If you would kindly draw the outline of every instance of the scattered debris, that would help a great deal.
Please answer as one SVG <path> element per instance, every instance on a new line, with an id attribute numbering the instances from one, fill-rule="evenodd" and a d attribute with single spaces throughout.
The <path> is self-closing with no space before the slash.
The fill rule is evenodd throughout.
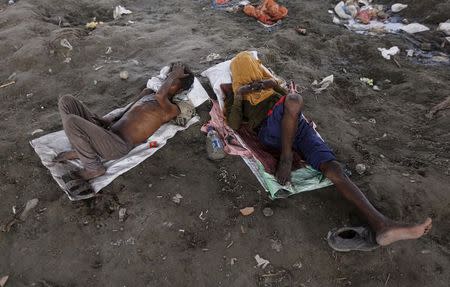
<path id="1" fill-rule="evenodd" d="M 120 5 L 119 5 L 117 6 L 116 6 L 113 12 L 113 17 L 116 21 L 118 19 L 123 15 L 130 14 L 133 12 L 129 10 Z"/>
<path id="2" fill-rule="evenodd" d="M 9 277 L 8 275 L 1 277 L 0 280 L 0 287 L 5 287 Z M 13 3 L 14 5 L 14 2 Z"/>
<path id="3" fill-rule="evenodd" d="M 206 61 L 206 62 L 210 62 L 216 60 L 221 59 L 221 55 L 217 53 L 212 53 L 208 55 L 207 54 Z"/>
<path id="4" fill-rule="evenodd" d="M 304 36 L 307 35 L 307 29 L 299 27 L 298 26 L 295 30 L 297 33 Z"/>
<path id="5" fill-rule="evenodd" d="M 396 55 L 401 50 L 396 46 L 394 46 L 389 49 L 383 48 L 378 48 L 382 55 L 385 59 L 390 60 L 391 58 L 391 56 Z"/>
<path id="6" fill-rule="evenodd" d="M 358 13 L 357 8 L 355 5 L 345 5 L 347 4 L 343 1 L 341 1 L 335 6 L 334 10 L 337 15 L 342 19 L 346 19 L 348 20 L 353 18 L 356 17 L 357 13 Z"/>
<path id="7" fill-rule="evenodd" d="M 93 69 L 96 71 L 97 71 L 103 68 L 105 66 L 98 66 Z"/>
<path id="8" fill-rule="evenodd" d="M 366 77 L 362 77 L 361 79 L 360 77 L 360 81 L 372 87 L 374 84 L 374 80 Z"/>
<path id="9" fill-rule="evenodd" d="M 158 142 L 156 141 L 151 141 L 148 143 L 148 147 L 151 148 L 155 148 L 159 146 Z"/>
<path id="10" fill-rule="evenodd" d="M 381 88 L 379 86 L 375 85 L 371 88 L 376 91 L 381 91 Z"/>
<path id="11" fill-rule="evenodd" d="M 125 208 L 120 208 L 119 211 L 119 222 L 124 222 L 127 216 L 127 209 Z"/>
<path id="12" fill-rule="evenodd" d="M 430 30 L 429 28 L 421 24 L 417 23 L 413 23 L 406 25 L 400 28 L 402 30 L 410 34 L 418 33 Z"/>
<path id="13" fill-rule="evenodd" d="M 260 254 L 256 254 L 255 257 L 254 257 L 257 263 L 257 264 L 256 268 L 257 267 L 264 269 L 266 268 L 269 263 L 270 265 L 270 262 L 268 260 L 264 259 L 263 258 L 258 255 Z"/>
<path id="14" fill-rule="evenodd" d="M 364 164 L 357 164 L 355 168 L 356 172 L 360 175 L 364 174 L 367 168 L 366 167 Z"/>
<path id="15" fill-rule="evenodd" d="M 413 57 L 414 55 L 414 50 L 413 49 L 410 49 L 406 50 L 406 52 L 408 57 Z"/>
<path id="16" fill-rule="evenodd" d="M 292 267 L 297 269 L 301 269 L 303 265 L 302 265 L 301 261 L 298 261 L 292 265 Z"/>
<path id="17" fill-rule="evenodd" d="M 438 112 L 442 110 L 449 109 L 450 107 L 450 96 L 445 99 L 445 100 L 440 103 L 436 105 L 431 109 L 429 113 L 426 114 L 426 117 L 430 119 Z"/>
<path id="18" fill-rule="evenodd" d="M 442 31 L 443 32 L 448 36 L 450 36 L 450 20 L 447 20 L 447 22 L 440 23 L 438 28 L 437 29 L 438 31 Z"/>
<path id="19" fill-rule="evenodd" d="M 31 134 L 32 136 L 38 133 L 41 133 L 45 131 L 42 129 L 37 129 L 31 132 Z"/>
<path id="20" fill-rule="evenodd" d="M 228 250 L 234 243 L 234 241 L 231 241 L 226 247 Z"/>
<path id="21" fill-rule="evenodd" d="M 251 215 L 254 211 L 255 210 L 254 207 L 245 207 L 247 208 L 240 209 L 240 213 L 244 216 L 246 216 Z"/>
<path id="22" fill-rule="evenodd" d="M 60 40 L 60 44 L 61 46 L 66 48 L 70 50 L 73 50 L 73 46 L 70 43 L 66 38 L 64 38 Z"/>
<path id="23" fill-rule="evenodd" d="M 17 223 L 25 221 L 25 220 L 28 216 L 29 212 L 36 207 L 39 201 L 39 200 L 35 198 L 28 201 L 27 202 L 24 207 L 21 211 L 16 213 L 13 218 L 4 225 L 1 226 L 0 230 L 4 232 L 9 232 L 13 225 Z M 19 214 L 18 216 L 16 215 Z"/>
<path id="24" fill-rule="evenodd" d="M 63 63 L 67 63 L 67 64 L 71 62 L 71 57 L 66 57 L 63 62 Z"/>
<path id="25" fill-rule="evenodd" d="M 277 240 L 271 239 L 271 248 L 276 251 L 279 252 L 280 252 L 282 248 L 282 244 L 280 240 Z"/>
<path id="26" fill-rule="evenodd" d="M 112 47 L 108 46 L 110 47 L 107 47 L 105 54 L 108 55 L 112 53 Z"/>
<path id="27" fill-rule="evenodd" d="M 0 89 L 1 88 L 7 87 L 16 83 L 15 81 L 13 81 L 0 85 Z"/>
<path id="28" fill-rule="evenodd" d="M 127 80 L 129 77 L 129 73 L 126 71 L 121 71 L 120 74 L 120 78 L 123 80 Z"/>
<path id="29" fill-rule="evenodd" d="M 316 79 L 312 84 L 314 86 L 320 86 L 317 88 L 313 88 L 314 92 L 317 94 L 326 89 L 334 82 L 334 75 L 330 75 L 326 77 L 319 83 L 318 83 Z"/>
<path id="30" fill-rule="evenodd" d="M 92 30 L 96 29 L 96 28 L 99 23 L 100 22 L 94 21 L 92 21 L 88 23 L 84 26 L 88 29 Z"/>
<path id="31" fill-rule="evenodd" d="M 12 5 L 16 3 L 15 2 L 14 0 L 9 0 L 8 3 L 8 5 Z M 2 285 L 2 287 L 3 287 L 3 286 Z"/>
<path id="32" fill-rule="evenodd" d="M 396 3 L 391 6 L 391 11 L 395 13 L 397 13 L 407 8 L 409 6 L 406 4 Z"/>
<path id="33" fill-rule="evenodd" d="M 263 209 L 263 212 L 264 216 L 269 217 L 273 215 L 274 214 L 273 210 L 269 207 L 267 207 Z"/>
<path id="34" fill-rule="evenodd" d="M 205 214 L 202 210 L 201 212 L 198 217 L 200 217 L 198 218 L 202 221 L 205 221 L 206 219 L 207 218 L 203 215 L 206 215 L 208 212 L 208 210 L 206 210 Z"/>
<path id="35" fill-rule="evenodd" d="M 231 258 L 230 261 L 230 265 L 232 266 L 237 262 L 237 258 Z"/>
<path id="36" fill-rule="evenodd" d="M 429 254 L 432 252 L 429 250 L 422 250 L 421 253 L 424 254 Z"/>
<path id="37" fill-rule="evenodd" d="M 17 73 L 15 72 L 13 72 L 8 78 L 7 80 L 12 80 L 16 77 Z"/>
<path id="38" fill-rule="evenodd" d="M 163 226 L 164 226 L 169 228 L 173 226 L 173 223 L 171 222 L 166 222 L 168 221 L 164 222 L 163 221 Z"/>
<path id="39" fill-rule="evenodd" d="M 376 120 L 374 118 L 370 118 L 368 121 L 369 123 L 376 124 Z"/>
<path id="40" fill-rule="evenodd" d="M 181 200 L 183 197 L 181 194 L 177 193 L 173 198 L 172 196 L 172 201 L 177 204 L 178 204 L 182 201 Z"/>

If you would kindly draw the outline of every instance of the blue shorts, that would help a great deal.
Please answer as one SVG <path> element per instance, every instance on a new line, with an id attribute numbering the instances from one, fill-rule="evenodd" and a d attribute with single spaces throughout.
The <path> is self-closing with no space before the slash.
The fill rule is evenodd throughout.
<path id="1" fill-rule="evenodd" d="M 293 145 L 293 149 L 301 154 L 304 160 L 315 169 L 320 170 L 319 168 L 322 163 L 337 160 L 334 154 L 331 150 L 325 143 L 314 129 L 308 124 L 304 118 L 300 115 L 298 122 L 298 126 Z M 258 135 L 260 142 L 269 147 L 276 149 L 281 150 L 282 124 L 282 119 L 284 112 L 284 103 L 279 103 L 273 107 L 271 114 L 267 117 L 261 125 Z"/>

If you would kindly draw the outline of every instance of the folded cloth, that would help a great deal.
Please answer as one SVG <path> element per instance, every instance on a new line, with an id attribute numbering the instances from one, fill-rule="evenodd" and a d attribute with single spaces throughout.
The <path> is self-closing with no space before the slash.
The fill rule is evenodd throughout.
<path id="1" fill-rule="evenodd" d="M 132 149 L 128 154 L 121 158 L 114 160 L 107 161 L 103 163 L 107 170 L 105 174 L 89 181 L 93 192 L 82 196 L 72 196 L 68 187 L 62 178 L 62 176 L 71 170 L 81 168 L 81 162 L 77 160 L 70 161 L 67 163 L 54 163 L 53 158 L 59 153 L 63 151 L 70 150 L 71 146 L 63 130 L 45 135 L 30 142 L 31 145 L 40 158 L 44 166 L 48 168 L 53 178 L 68 196 L 70 200 L 79 200 L 92 197 L 116 178 L 122 174 L 136 166 L 165 145 L 168 139 L 172 138 L 177 132 L 185 129 L 199 121 L 199 117 L 195 116 L 189 120 L 185 126 L 181 126 L 171 123 L 167 123 L 161 126 L 147 141 L 149 142 L 156 141 L 159 146 L 150 148 L 146 142 Z M 193 85 L 187 96 L 192 103 L 197 107 L 209 98 L 208 95 L 196 77 Z M 122 109 L 118 109 L 110 113 L 116 113 Z"/>
<path id="2" fill-rule="evenodd" d="M 272 77 L 271 73 L 266 69 L 262 65 L 260 61 L 252 56 L 249 52 L 241 52 L 232 59 L 230 67 L 232 76 L 232 86 L 234 94 L 237 94 L 238 89 L 243 86 L 251 83 L 257 81 L 271 79 Z M 251 105 L 256 105 L 263 101 L 274 94 L 274 90 L 272 88 L 268 89 L 264 89 L 257 91 L 251 92 L 243 96 L 243 99 L 250 102 Z"/>
<path id="3" fill-rule="evenodd" d="M 211 120 L 201 128 L 206 132 L 206 126 L 212 126 L 217 130 L 225 145 L 224 149 L 228 154 L 239 155 L 245 162 L 272 199 L 278 198 L 282 198 L 305 191 L 313 190 L 332 185 L 331 181 L 327 179 L 318 171 L 308 165 L 304 167 L 297 169 L 291 173 L 291 184 L 283 186 L 279 184 L 273 175 L 277 161 L 276 154 L 272 154 L 267 150 L 260 149 L 261 145 L 257 143 L 255 134 L 249 134 L 249 131 L 242 129 L 237 132 L 233 131 L 225 122 L 223 114 L 224 98 L 223 92 L 219 86 L 224 83 L 231 83 L 231 72 L 230 67 L 231 61 L 227 61 L 218 64 L 208 69 L 201 74 L 208 78 L 213 89 L 217 96 L 217 101 L 213 101 L 213 105 L 210 112 Z M 302 163 L 297 154 L 295 161 L 295 167 L 300 167 Z M 251 52 L 252 56 L 257 58 L 257 52 Z M 310 122 L 311 127 L 315 127 L 314 123 Z M 259 160 L 262 159 L 264 164 Z"/>
<path id="4" fill-rule="evenodd" d="M 278 4 L 273 0 L 263 0 L 261 4 L 256 7 L 252 5 L 246 5 L 244 8 L 244 13 L 259 20 L 261 22 L 267 25 L 272 25 L 287 16 L 288 12 L 287 8 L 283 6 Z"/>

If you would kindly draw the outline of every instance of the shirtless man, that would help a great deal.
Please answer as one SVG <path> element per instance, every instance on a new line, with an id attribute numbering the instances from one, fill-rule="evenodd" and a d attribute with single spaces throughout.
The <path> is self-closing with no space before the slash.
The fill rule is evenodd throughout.
<path id="1" fill-rule="evenodd" d="M 227 96 L 232 99 L 233 103 L 228 109 L 228 124 L 236 131 L 244 118 L 258 134 L 260 140 L 264 145 L 282 151 L 275 176 L 281 185 L 291 180 L 291 171 L 294 151 L 300 152 L 307 163 L 324 174 L 335 186 L 338 191 L 357 208 L 376 234 L 376 240 L 378 244 L 384 246 L 400 240 L 416 239 L 422 236 L 430 230 L 432 225 L 432 220 L 428 217 L 423 223 L 410 225 L 396 222 L 384 216 L 373 206 L 361 191 L 347 176 L 341 166 L 337 161 L 334 154 L 302 116 L 304 105 L 302 97 L 293 86 L 290 91 L 283 91 L 275 80 L 269 77 L 269 74 L 261 70 L 261 64 L 248 53 L 244 52 L 239 54 L 232 60 L 231 68 L 233 83 L 220 86 Z M 263 78 L 242 84 L 246 76 L 241 74 L 244 70 L 256 77 L 261 76 Z M 252 94 L 257 98 L 251 99 Z"/>
<path id="2" fill-rule="evenodd" d="M 60 162 L 75 159 L 81 159 L 83 167 L 77 174 L 81 179 L 88 180 L 103 175 L 106 171 L 100 160 L 110 160 L 119 158 L 125 155 L 135 146 L 144 142 L 163 124 L 175 118 L 180 112 L 178 107 L 170 101 L 177 93 L 190 87 L 194 80 L 194 76 L 190 70 L 181 63 L 176 63 L 172 66 L 167 78 L 157 92 L 145 88 L 135 101 L 118 115 L 100 118 L 87 109 L 81 102 L 69 95 L 61 97 L 58 105 L 65 132 L 74 150 L 62 152 L 55 157 L 54 162 Z"/>

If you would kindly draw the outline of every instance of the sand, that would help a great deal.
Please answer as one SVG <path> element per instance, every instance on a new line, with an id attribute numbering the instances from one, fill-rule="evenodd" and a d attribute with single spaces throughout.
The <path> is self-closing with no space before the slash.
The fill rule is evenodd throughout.
<path id="1" fill-rule="evenodd" d="M 424 114 L 450 94 L 450 66 L 424 64 L 406 57 L 405 50 L 412 47 L 411 43 L 397 35 L 371 36 L 359 35 L 333 24 L 327 10 L 333 7 L 335 1 L 282 1 L 289 9 L 289 16 L 280 29 L 270 33 L 245 15 L 210 10 L 209 1 L 152 1 L 22 0 L 13 5 L 0 4 L 0 80 L 2 84 L 15 80 L 14 84 L 0 89 L 1 109 L 0 126 L 1 131 L 0 223 L 10 220 L 13 206 L 20 207 L 29 199 L 38 198 L 40 203 L 24 222 L 15 225 L 9 233 L 0 233 L 0 276 L 9 275 L 8 286 L 448 286 L 450 255 L 449 142 L 450 110 L 438 112 L 431 121 Z M 212 64 L 204 62 L 207 55 L 214 52 L 227 59 L 245 48 L 261 52 L 267 65 L 286 79 L 293 79 L 303 88 L 306 105 L 305 114 L 316 121 L 324 138 L 353 173 L 352 178 L 379 210 L 396 220 L 411 222 L 431 216 L 434 222 L 432 232 L 420 240 L 396 243 L 369 253 L 334 253 L 323 239 L 331 228 L 364 223 L 333 187 L 299 195 L 286 200 L 270 201 L 241 159 L 230 156 L 219 162 L 208 161 L 199 124 L 177 135 L 164 148 L 142 164 L 117 179 L 95 199 L 76 203 L 70 202 L 42 165 L 28 142 L 39 135 L 62 129 L 56 106 L 58 97 L 70 92 L 100 115 L 122 105 L 139 92 L 148 78 L 170 61 L 181 60 L 189 64 L 198 74 Z M 404 15 L 434 29 L 449 16 L 449 1 L 410 1 Z M 311 94 L 310 83 L 334 73 L 335 83 L 319 95 Z M 403 52 L 396 58 L 401 67 L 382 58 L 377 48 L 395 46 Z M 112 17 L 113 7 L 119 3 L 134 12 L 115 21 Z M 380 84 L 381 91 L 375 91 L 359 81 L 360 76 L 371 78 Z M 89 33 L 83 26 L 93 18 L 105 22 Z M 271 262 L 265 269 L 256 268 L 255 254 Z M 210 105 L 206 103 L 198 109 L 203 122 L 207 122 Z M 252 205 L 256 212 L 246 217 L 240 215 L 239 210 Z M 354 171 L 357 163 L 364 163 L 368 170 L 361 176 Z M 118 220 L 119 207 L 127 208 L 128 217 L 122 222 Z M 307 29 L 307 36 L 298 35 L 294 29 L 299 26 Z M 261 211 L 270 206 L 275 214 L 266 218 Z M 67 39 L 73 48 L 69 50 L 60 45 L 61 39 Z M 129 74 L 128 80 L 120 80 L 119 73 L 125 69 Z M 178 205 L 171 200 L 178 193 L 184 196 Z M 43 133 L 31 135 L 35 129 L 44 129 Z M 441 37 L 433 31 L 432 40 Z"/>

